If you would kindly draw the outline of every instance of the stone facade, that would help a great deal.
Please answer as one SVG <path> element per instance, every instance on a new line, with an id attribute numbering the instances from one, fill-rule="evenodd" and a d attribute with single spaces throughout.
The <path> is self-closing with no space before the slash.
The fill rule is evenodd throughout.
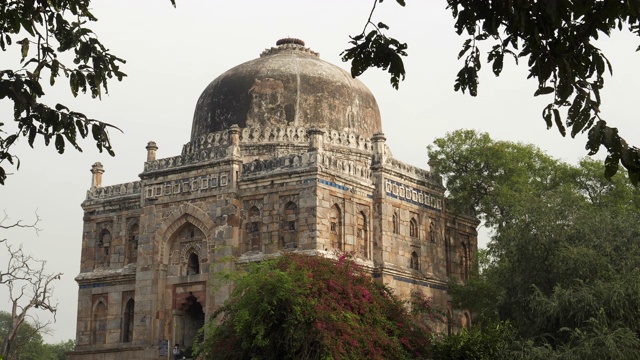
<path id="1" fill-rule="evenodd" d="M 447 211 L 442 180 L 439 175 L 401 162 L 393 157 L 379 131 L 369 138 L 349 127 L 336 128 L 326 121 L 327 127 L 313 127 L 308 121 L 300 126 L 285 122 L 280 125 L 247 127 L 232 124 L 225 129 L 192 138 L 179 156 L 156 159 L 157 145 L 151 141 L 147 146 L 147 160 L 137 182 L 102 187 L 103 170 L 99 163 L 94 163 L 92 185 L 82 206 L 84 210 L 80 273 L 76 279 L 79 285 L 76 350 L 69 354 L 71 359 L 153 359 L 168 357 L 174 342 L 188 348 L 206 318 L 228 298 L 231 288 L 214 283 L 211 274 L 289 251 L 329 257 L 348 251 L 370 271 L 374 279 L 389 285 L 399 296 L 407 298 L 417 290 L 433 298 L 434 305 L 447 313 L 450 320 L 449 327 L 469 325 L 471 317 L 463 311 L 452 309 L 447 292 L 447 282 L 450 275 L 466 280 L 477 248 L 477 219 L 454 215 Z M 279 46 L 291 50 L 291 43 Z"/>

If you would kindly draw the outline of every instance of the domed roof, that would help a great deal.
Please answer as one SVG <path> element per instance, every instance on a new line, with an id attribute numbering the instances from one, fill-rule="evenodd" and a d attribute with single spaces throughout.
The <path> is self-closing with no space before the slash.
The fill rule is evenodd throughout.
<path id="1" fill-rule="evenodd" d="M 320 59 L 318 54 L 305 47 L 303 41 L 296 39 L 282 39 L 277 42 L 277 46 L 266 50 L 256 59 L 237 66 L 224 73 L 210 83 L 202 93 L 195 108 L 191 136 L 191 141 L 209 133 L 229 129 L 234 123 L 241 128 L 250 127 L 301 127 L 353 132 L 369 138 L 382 129 L 379 110 L 375 99 L 369 90 L 358 80 L 352 78 L 350 74 L 336 66 Z"/>

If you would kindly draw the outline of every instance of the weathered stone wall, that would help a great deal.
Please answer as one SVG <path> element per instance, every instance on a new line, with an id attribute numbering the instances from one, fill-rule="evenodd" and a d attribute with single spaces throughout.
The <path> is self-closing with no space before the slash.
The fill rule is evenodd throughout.
<path id="1" fill-rule="evenodd" d="M 160 340 L 171 344 L 184 340 L 190 325 L 186 325 L 195 302 L 201 307 L 205 319 L 227 299 L 232 289 L 230 285 L 214 286 L 209 274 L 235 269 L 238 264 L 261 260 L 284 251 L 299 251 L 326 256 L 348 251 L 372 273 L 373 278 L 390 286 L 400 297 L 407 298 L 416 292 L 432 298 L 435 306 L 449 312 L 458 325 L 467 321 L 464 314 L 451 308 L 446 286 L 450 274 L 466 280 L 477 244 L 475 228 L 478 221 L 448 214 L 444 200 L 444 188 L 438 175 L 416 168 L 393 159 L 381 136 L 369 141 L 353 134 L 322 130 L 236 129 L 196 139 L 185 146 L 182 156 L 155 160 L 155 152 L 146 163 L 139 182 L 91 189 L 83 205 L 85 211 L 79 284 L 77 347 L 71 359 L 157 359 Z M 136 302 L 130 342 L 125 342 L 126 304 L 131 297 Z M 289 137 L 291 141 L 276 144 L 279 137 Z"/>

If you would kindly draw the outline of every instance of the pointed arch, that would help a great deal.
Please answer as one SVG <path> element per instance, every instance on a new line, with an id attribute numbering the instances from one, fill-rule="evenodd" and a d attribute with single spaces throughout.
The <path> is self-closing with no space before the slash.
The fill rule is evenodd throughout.
<path id="1" fill-rule="evenodd" d="M 137 256 L 139 241 L 139 231 L 140 233 L 139 225 L 137 221 L 135 221 L 128 227 L 127 231 L 126 242 L 127 240 L 126 247 L 126 264 L 133 263 L 137 262 Z"/>
<path id="2" fill-rule="evenodd" d="M 449 233 L 445 238 L 445 263 L 446 275 L 449 276 L 451 275 L 451 232 L 449 232 Z"/>
<path id="3" fill-rule="evenodd" d="M 463 311 L 463 314 L 461 327 L 468 330 L 471 329 L 472 321 L 471 317 L 468 311 L 464 310 L 466 311 Z"/>
<path id="4" fill-rule="evenodd" d="M 297 224 L 298 206 L 292 201 L 288 201 L 284 206 L 282 211 L 282 215 L 280 227 L 280 247 L 286 249 L 297 248 Z"/>
<path id="5" fill-rule="evenodd" d="M 135 302 L 133 298 L 129 298 L 124 305 L 122 319 L 122 342 L 131 342 L 133 337 L 133 333 L 134 315 Z"/>
<path id="6" fill-rule="evenodd" d="M 102 229 L 98 236 L 96 243 L 95 256 L 95 264 L 96 268 L 105 266 L 109 266 L 110 260 L 110 250 L 112 238 L 111 233 L 107 228 Z"/>
<path id="7" fill-rule="evenodd" d="M 182 319 L 182 324 L 181 328 L 176 335 L 176 340 L 183 346 L 187 348 L 191 347 L 196 339 L 202 341 L 201 335 L 197 332 L 204 326 L 205 320 L 205 314 L 202 302 L 198 300 L 198 298 L 191 293 L 189 294 L 179 306 L 177 307 L 184 312 Z"/>
<path id="8" fill-rule="evenodd" d="M 461 274 L 462 279 L 467 280 L 468 280 L 469 276 L 470 265 L 469 254 L 469 250 L 467 244 L 467 242 L 463 241 L 461 242 L 462 254 L 460 261 L 462 269 Z"/>
<path id="9" fill-rule="evenodd" d="M 245 230 L 245 251 L 262 251 L 262 243 L 261 234 L 262 222 L 260 209 L 254 205 L 248 210 L 247 217 L 247 222 Z"/>
<path id="10" fill-rule="evenodd" d="M 253 217 L 260 216 L 260 209 L 256 206 L 255 205 L 251 207 L 248 212 L 248 216 L 251 218 Z"/>
<path id="11" fill-rule="evenodd" d="M 193 275 L 201 273 L 201 264 L 207 262 L 207 248 L 206 237 L 201 229 L 189 222 L 186 222 L 171 235 L 166 243 L 168 255 L 167 270 L 167 276 L 178 276 Z"/>
<path id="12" fill-rule="evenodd" d="M 196 251 L 191 251 L 188 256 L 187 258 L 186 275 L 192 275 L 199 274 L 200 272 L 200 259 Z"/>
<path id="13" fill-rule="evenodd" d="M 431 242 L 437 242 L 437 224 L 434 218 L 429 218 L 429 237 Z"/>
<path id="14" fill-rule="evenodd" d="M 418 238 L 418 223 L 415 217 L 411 217 L 409 227 L 410 237 L 414 238 Z"/>
<path id="15" fill-rule="evenodd" d="M 419 256 L 417 252 L 416 251 L 412 251 L 410 261 L 410 268 L 415 270 L 419 270 L 420 266 L 419 261 Z"/>
<path id="16" fill-rule="evenodd" d="M 107 314 L 107 305 L 105 300 L 101 298 L 94 303 L 92 314 L 92 329 L 91 344 L 106 344 Z"/>
<path id="17" fill-rule="evenodd" d="M 334 204 L 330 210 L 330 239 L 331 247 L 340 251 L 344 251 L 342 236 L 342 212 L 338 204 Z"/>
<path id="18" fill-rule="evenodd" d="M 155 234 L 154 244 L 159 249 L 158 253 L 160 263 L 167 264 L 169 263 L 170 250 L 176 235 L 180 229 L 188 223 L 198 228 L 204 235 L 206 242 L 209 243 L 209 237 L 215 227 L 213 220 L 207 214 L 207 213 L 194 205 L 189 203 L 184 203 L 173 210 L 163 223 L 159 227 Z"/>
<path id="19" fill-rule="evenodd" d="M 369 258 L 369 239 L 368 224 L 366 215 L 363 211 L 359 211 L 357 215 L 356 231 L 357 245 L 356 253 L 364 258 Z"/>
<path id="20" fill-rule="evenodd" d="M 395 234 L 399 234 L 400 232 L 400 225 L 398 213 L 395 210 L 392 215 L 392 232 Z"/>

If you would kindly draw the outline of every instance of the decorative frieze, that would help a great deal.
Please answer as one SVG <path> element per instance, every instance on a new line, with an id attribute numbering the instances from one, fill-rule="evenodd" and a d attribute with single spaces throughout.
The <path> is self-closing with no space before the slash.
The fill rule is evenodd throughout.
<path id="1" fill-rule="evenodd" d="M 324 153 L 319 155 L 320 161 L 319 161 L 323 168 L 327 170 L 336 170 L 341 173 L 367 180 L 371 180 L 371 160 L 369 159 L 361 162 L 359 161 L 348 160 L 341 156 L 336 156 L 330 153 Z"/>
<path id="2" fill-rule="evenodd" d="M 240 139 L 241 143 L 306 143 L 309 141 L 306 129 L 302 127 L 283 127 L 285 128 L 277 127 L 274 128 L 268 127 L 263 128 L 259 127 L 253 128 L 242 128 Z"/>
<path id="3" fill-rule="evenodd" d="M 371 151 L 373 150 L 371 140 L 362 136 L 358 134 L 347 132 L 340 132 L 333 130 L 329 132 L 325 132 L 324 136 L 323 136 L 325 144 L 348 147 L 362 150 Z"/>
<path id="4" fill-rule="evenodd" d="M 272 172 L 277 170 L 298 168 L 312 166 L 317 163 L 317 154 L 313 153 L 304 153 L 300 154 L 292 154 L 274 159 L 262 160 L 257 159 L 251 162 L 242 165 L 242 171 L 243 175 L 256 174 L 263 172 Z"/>
<path id="5" fill-rule="evenodd" d="M 206 191 L 206 190 L 226 186 L 228 185 L 228 175 L 227 172 L 212 174 L 184 178 L 157 184 L 153 184 L 145 186 L 145 198 L 158 198 L 164 196 L 182 194 L 188 194 Z"/>
<path id="6" fill-rule="evenodd" d="M 226 147 L 230 145 L 230 141 L 228 131 L 220 131 L 218 132 L 213 132 L 206 135 L 200 137 L 184 145 L 182 151 L 182 155 L 185 155 L 201 151 L 201 150 L 216 147 Z"/>
<path id="7" fill-rule="evenodd" d="M 309 138 L 308 129 L 303 127 L 254 127 L 241 129 L 239 140 L 241 144 L 304 144 L 309 142 Z M 371 140 L 353 132 L 339 132 L 335 130 L 329 131 L 325 129 L 315 129 L 323 132 L 322 139 L 325 144 L 346 147 L 368 151 L 372 151 L 372 144 Z M 205 136 L 202 136 L 184 145 L 182 151 L 183 156 L 193 153 L 197 153 L 203 150 L 213 148 L 225 148 L 230 145 L 229 135 L 227 131 L 211 132 Z"/>
<path id="8" fill-rule="evenodd" d="M 113 185 L 105 187 L 93 187 L 87 191 L 86 199 L 91 200 L 113 198 L 129 195 L 133 195 L 140 194 L 141 185 L 139 180 L 132 182 Z"/>
<path id="9" fill-rule="evenodd" d="M 389 179 L 385 179 L 385 191 L 386 195 L 396 199 L 429 208 L 435 209 L 441 211 L 443 206 L 443 202 L 441 198 L 432 194 L 399 182 Z"/>
<path id="10" fill-rule="evenodd" d="M 316 182 L 320 184 L 326 185 L 343 191 L 369 198 L 373 198 L 373 194 L 370 192 L 360 190 L 356 188 L 349 187 L 343 184 L 337 183 L 336 182 L 320 178 L 314 178 L 310 179 L 303 180 L 304 185 L 310 182 Z"/>
<path id="11" fill-rule="evenodd" d="M 217 160 L 224 159 L 227 155 L 226 148 L 209 148 L 211 149 L 206 149 L 196 152 L 189 153 L 182 155 L 145 162 L 144 167 L 145 172 L 169 169 L 171 168 L 175 168 L 208 160 Z"/>
<path id="12" fill-rule="evenodd" d="M 371 164 L 370 160 L 360 161 L 348 160 L 341 156 L 330 153 L 318 153 L 312 152 L 310 153 L 292 154 L 274 159 L 261 160 L 257 159 L 249 163 L 243 164 L 242 171 L 243 175 L 252 175 L 261 173 L 272 172 L 279 170 L 289 170 L 291 169 L 318 166 L 325 170 L 331 170 L 362 179 L 369 182 L 372 174 L 370 168 Z"/>
<path id="13" fill-rule="evenodd" d="M 263 128 L 259 127 L 253 128 L 243 128 L 238 136 L 241 144 L 278 143 L 304 143 L 308 142 L 308 137 L 306 133 L 306 129 L 301 127 L 274 127 L 276 128 L 267 127 Z M 193 153 L 197 153 L 205 149 L 218 148 L 226 148 L 231 144 L 228 131 L 211 132 L 184 145 L 182 151 L 183 156 Z"/>

